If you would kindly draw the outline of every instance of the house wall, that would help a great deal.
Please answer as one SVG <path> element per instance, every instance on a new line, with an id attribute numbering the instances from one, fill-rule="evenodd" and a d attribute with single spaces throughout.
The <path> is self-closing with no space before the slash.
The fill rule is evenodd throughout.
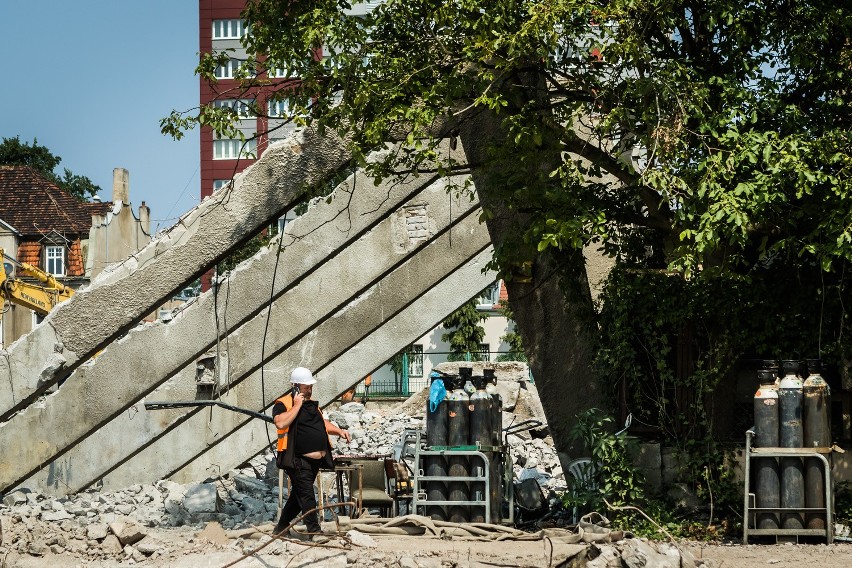
<path id="1" fill-rule="evenodd" d="M 89 235 L 86 259 L 86 275 L 94 279 L 108 264 L 122 261 L 142 248 L 150 241 L 150 211 L 143 201 L 139 208 L 139 216 L 134 215 L 130 199 L 129 184 L 129 172 L 122 168 L 115 168 L 113 174 L 113 209 L 105 215 L 92 215 L 92 226 Z"/>
<path id="2" fill-rule="evenodd" d="M 447 361 L 450 349 L 449 343 L 441 340 L 441 336 L 448 332 L 445 327 L 439 325 L 413 343 L 422 347 L 423 351 L 423 370 L 421 376 L 409 375 L 409 392 L 416 392 L 427 385 L 429 375 L 435 366 Z M 514 330 L 514 324 L 495 310 L 487 310 L 488 318 L 480 324 L 485 330 L 485 336 L 481 342 L 489 345 L 490 361 L 496 361 L 497 352 L 507 352 L 509 347 L 501 338 L 510 331 Z M 378 394 L 392 386 L 400 379 L 394 375 L 390 365 L 384 365 L 372 374 L 372 393 Z M 364 387 L 359 385 L 359 392 Z"/>

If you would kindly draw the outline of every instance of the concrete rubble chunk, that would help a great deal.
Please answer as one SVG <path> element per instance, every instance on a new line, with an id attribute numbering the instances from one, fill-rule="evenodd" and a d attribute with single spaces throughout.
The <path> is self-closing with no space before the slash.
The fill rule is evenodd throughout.
<path id="1" fill-rule="evenodd" d="M 120 520 L 109 524 L 110 530 L 118 539 L 122 546 L 131 545 L 143 539 L 147 534 L 140 525 L 130 520 Z"/>
<path id="2" fill-rule="evenodd" d="M 622 564 L 627 568 L 681 568 L 680 556 L 671 556 L 658 552 L 649 544 L 640 539 L 627 539 L 622 546 L 621 551 Z"/>
<path id="3" fill-rule="evenodd" d="M 55 522 L 73 518 L 75 516 L 70 513 L 64 510 L 58 511 L 43 511 L 41 514 L 41 519 L 44 521 Z"/>
<path id="4" fill-rule="evenodd" d="M 19 491 L 14 491 L 7 494 L 3 497 L 3 503 L 8 506 L 14 506 L 23 504 L 27 502 L 27 495 L 25 492 L 18 490 Z"/>
<path id="5" fill-rule="evenodd" d="M 211 513 L 215 513 L 221 510 L 221 502 L 219 498 L 216 485 L 212 483 L 204 483 L 190 486 L 186 491 L 183 498 L 183 507 L 189 514 Z"/>
<path id="6" fill-rule="evenodd" d="M 106 554 L 112 555 L 119 554 L 124 549 L 119 540 L 114 534 L 110 534 L 105 538 L 101 544 L 101 550 Z"/>
<path id="7" fill-rule="evenodd" d="M 88 539 L 103 540 L 109 533 L 109 528 L 107 524 L 101 523 L 93 523 L 88 526 L 86 530 L 86 535 Z"/>
<path id="8" fill-rule="evenodd" d="M 135 548 L 140 552 L 147 556 L 151 556 L 152 554 L 161 552 L 165 550 L 165 546 L 161 543 L 155 540 L 150 537 L 146 537 L 135 545 Z"/>
<path id="9" fill-rule="evenodd" d="M 587 559 L 596 554 L 593 559 L 588 559 L 585 564 L 586 568 L 622 568 L 621 556 L 615 547 L 606 545 L 594 544 L 590 546 Z"/>
<path id="10" fill-rule="evenodd" d="M 238 474 L 232 477 L 237 490 L 241 493 L 254 496 L 256 497 L 265 495 L 269 491 L 269 486 L 264 481 Z"/>
<path id="11" fill-rule="evenodd" d="M 365 408 L 363 404 L 358 402 L 350 402 L 342 405 L 337 409 L 341 412 L 348 413 L 352 413 L 360 415 L 364 413 Z"/>
<path id="12" fill-rule="evenodd" d="M 347 532 L 346 535 L 351 540 L 354 545 L 366 548 L 373 548 L 377 547 L 377 544 L 373 538 L 366 534 L 359 531 L 353 529 Z"/>

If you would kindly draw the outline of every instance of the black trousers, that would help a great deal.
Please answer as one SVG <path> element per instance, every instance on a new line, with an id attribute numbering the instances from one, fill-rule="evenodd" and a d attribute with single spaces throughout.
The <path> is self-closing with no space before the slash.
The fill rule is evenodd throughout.
<path id="1" fill-rule="evenodd" d="M 290 492 L 275 529 L 276 534 L 286 527 L 302 512 L 309 511 L 317 507 L 317 503 L 314 491 L 314 483 L 323 460 L 296 456 L 294 460 L 296 467 L 284 469 L 290 480 Z M 314 533 L 322 532 L 316 511 L 303 518 L 308 533 Z"/>

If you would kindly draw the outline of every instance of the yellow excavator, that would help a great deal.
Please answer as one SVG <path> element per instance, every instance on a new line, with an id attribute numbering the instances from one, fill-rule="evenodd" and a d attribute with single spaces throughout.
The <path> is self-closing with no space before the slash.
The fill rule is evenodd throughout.
<path id="1" fill-rule="evenodd" d="M 3 260 L 3 270 L 0 270 L 0 298 L 5 306 L 6 302 L 23 306 L 32 310 L 43 316 L 50 312 L 53 307 L 73 296 L 74 290 L 60 283 L 54 276 L 26 263 L 22 263 L 6 255 L 4 250 L 0 247 L 0 254 Z M 41 285 L 24 281 L 14 276 L 13 264 L 15 265 L 39 281 Z M 6 310 L 2 309 L 0 313 L 0 319 Z"/>

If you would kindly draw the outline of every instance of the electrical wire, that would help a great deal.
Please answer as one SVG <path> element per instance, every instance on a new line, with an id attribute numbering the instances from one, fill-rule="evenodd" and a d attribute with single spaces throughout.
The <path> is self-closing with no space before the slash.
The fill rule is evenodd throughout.
<path id="1" fill-rule="evenodd" d="M 269 300 L 267 307 L 266 321 L 264 326 L 264 330 L 261 347 L 261 365 L 260 370 L 261 390 L 262 408 L 266 409 L 265 394 L 265 349 L 271 315 L 271 310 L 275 293 L 275 284 L 282 251 L 283 251 L 283 231 L 278 236 L 278 243 L 276 257 L 271 282 Z M 268 447 L 273 448 L 272 440 L 268 427 L 264 428 L 268 441 Z M 277 457 L 276 448 L 272 450 L 274 457 Z"/>

